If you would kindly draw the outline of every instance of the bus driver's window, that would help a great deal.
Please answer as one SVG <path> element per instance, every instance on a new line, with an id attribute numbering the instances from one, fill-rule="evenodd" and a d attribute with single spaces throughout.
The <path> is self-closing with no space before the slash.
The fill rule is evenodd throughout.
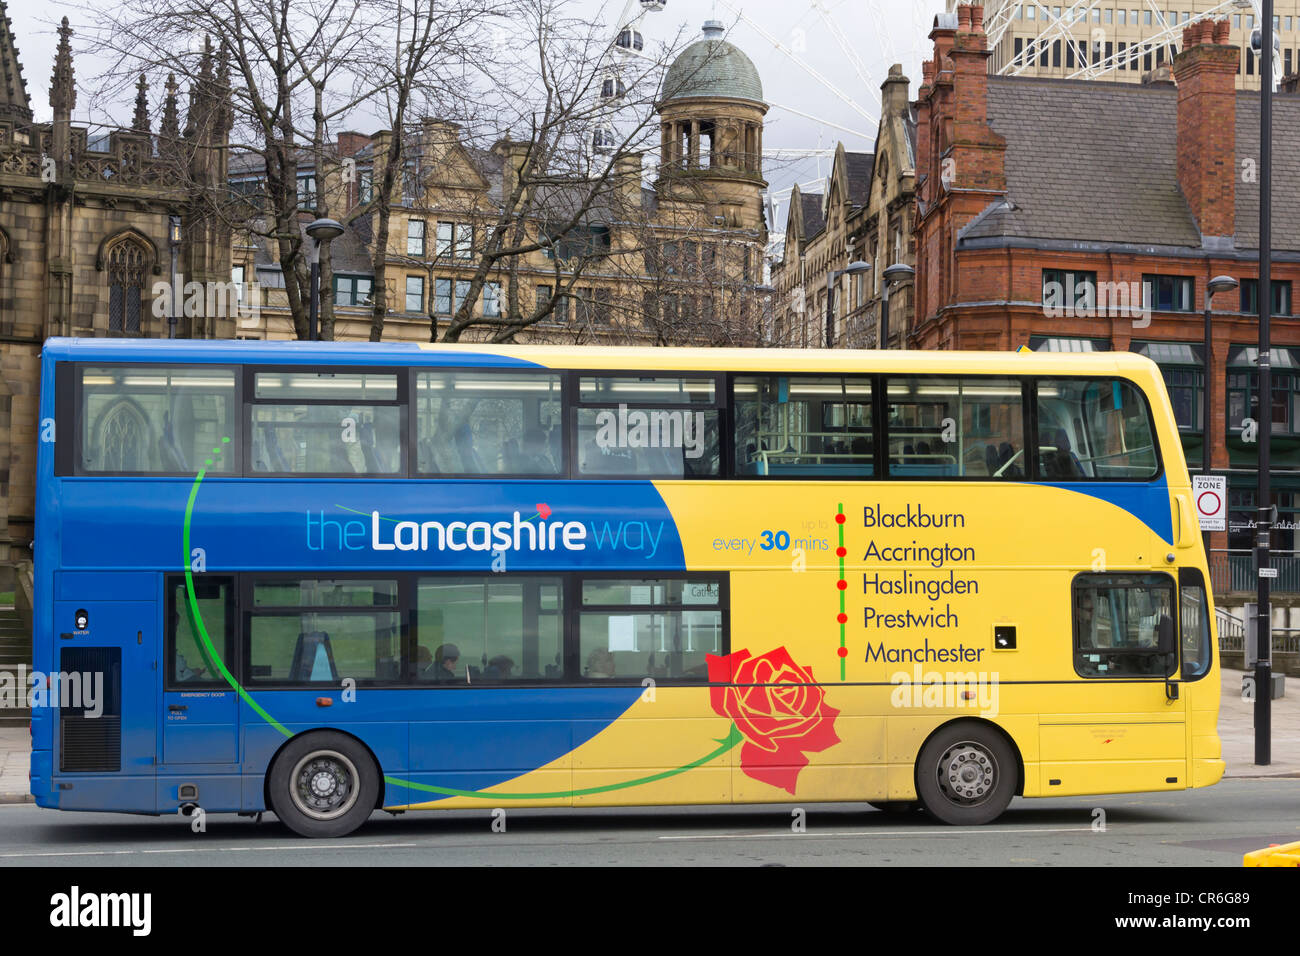
<path id="1" fill-rule="evenodd" d="M 1081 574 L 1075 580 L 1073 591 L 1074 657 L 1076 672 L 1086 677 L 1164 676 L 1171 672 L 1176 660 L 1172 647 L 1161 648 L 1161 630 L 1172 632 L 1174 625 L 1174 586 L 1171 577 L 1157 574 Z"/>

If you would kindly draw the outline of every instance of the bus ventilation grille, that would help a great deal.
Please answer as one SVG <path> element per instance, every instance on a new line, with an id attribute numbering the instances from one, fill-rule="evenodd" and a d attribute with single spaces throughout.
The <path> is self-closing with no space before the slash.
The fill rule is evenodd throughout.
<path id="1" fill-rule="evenodd" d="M 61 751 L 60 770 L 64 772 L 116 772 L 121 770 L 121 749 L 120 716 L 102 715 L 95 718 L 65 715 L 61 722 Z"/>
<path id="2" fill-rule="evenodd" d="M 61 685 L 57 691 L 51 686 L 51 697 L 57 694 L 60 719 L 60 772 L 117 772 L 121 770 L 121 649 L 100 647 L 63 648 L 60 655 Z"/>

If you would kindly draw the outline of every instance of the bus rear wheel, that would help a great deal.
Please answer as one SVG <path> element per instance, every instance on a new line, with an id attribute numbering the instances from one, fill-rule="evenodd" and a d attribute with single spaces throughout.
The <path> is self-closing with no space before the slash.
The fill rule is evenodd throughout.
<path id="1" fill-rule="evenodd" d="M 278 818 L 296 834 L 314 838 L 334 838 L 350 834 L 366 821 L 376 804 L 378 793 L 378 771 L 368 752 L 353 738 L 337 732 L 319 732 L 295 738 L 282 751 L 272 767 L 268 784 L 271 805 Z"/>
<path id="2" fill-rule="evenodd" d="M 982 825 L 997 819 L 1010 803 L 1017 785 L 1018 765 L 1013 749 L 1003 736 L 996 731 L 978 724 L 958 723 L 940 730 L 925 743 L 917 762 L 917 793 L 926 810 L 937 819 L 949 825 Z"/>

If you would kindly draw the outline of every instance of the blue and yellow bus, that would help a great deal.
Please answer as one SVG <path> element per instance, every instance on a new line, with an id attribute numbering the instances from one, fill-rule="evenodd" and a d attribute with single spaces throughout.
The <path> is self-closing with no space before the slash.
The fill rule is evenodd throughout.
<path id="1" fill-rule="evenodd" d="M 1136 355 L 830 352 L 50 339 L 43 350 L 36 544 L 35 697 L 31 789 L 40 806 L 79 811 L 274 813 L 297 834 L 332 837 L 356 830 L 375 809 L 858 802 L 964 825 L 995 820 L 1013 798 L 1182 789 L 1215 784 L 1224 770 L 1216 728 L 1219 688 L 1207 570 L 1176 425 L 1157 367 Z"/>

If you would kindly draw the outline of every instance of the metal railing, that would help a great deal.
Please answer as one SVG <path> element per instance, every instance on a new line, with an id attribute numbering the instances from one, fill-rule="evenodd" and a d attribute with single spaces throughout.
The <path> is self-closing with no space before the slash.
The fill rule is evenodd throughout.
<path id="1" fill-rule="evenodd" d="M 1215 612 L 1220 651 L 1243 651 L 1246 632 L 1245 623 L 1231 613 L 1216 607 Z"/>
<path id="2" fill-rule="evenodd" d="M 1246 623 L 1231 613 L 1216 607 L 1216 626 L 1220 652 L 1244 652 L 1247 634 Z M 1300 653 L 1300 628 L 1280 628 L 1274 627 L 1272 638 L 1273 653 Z"/>
<path id="3" fill-rule="evenodd" d="M 1254 594 L 1257 589 L 1257 580 L 1254 551 L 1240 549 L 1213 549 L 1208 556 L 1213 590 L 1216 596 L 1234 592 Z M 1278 576 L 1272 580 L 1271 589 L 1273 593 L 1300 593 L 1300 554 L 1294 551 L 1273 550 L 1272 555 L 1272 565 L 1278 572 Z"/>

